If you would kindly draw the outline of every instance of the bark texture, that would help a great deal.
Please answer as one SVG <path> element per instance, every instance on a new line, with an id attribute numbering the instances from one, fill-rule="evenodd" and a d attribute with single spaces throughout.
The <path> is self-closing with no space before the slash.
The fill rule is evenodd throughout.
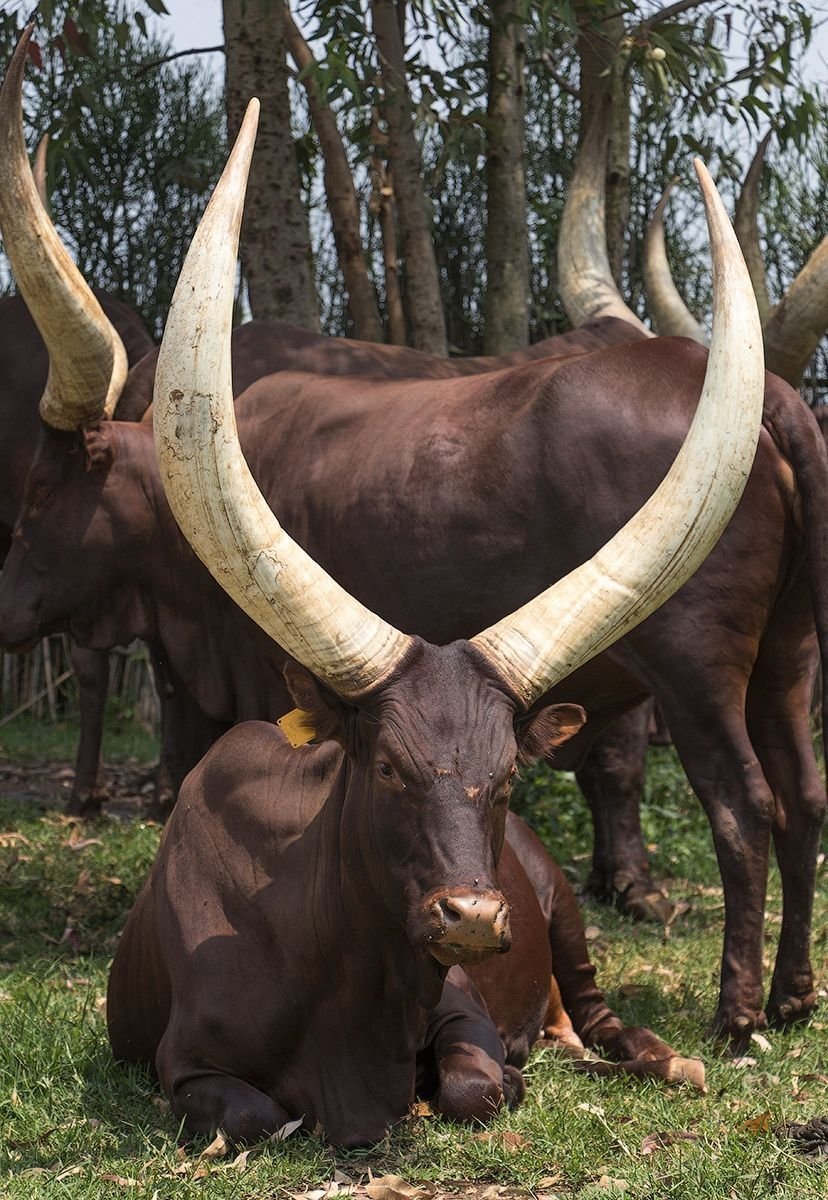
<path id="1" fill-rule="evenodd" d="M 283 9 L 279 0 L 222 0 L 227 69 L 226 94 L 229 139 L 233 142 L 250 96 L 259 96 L 262 105 L 257 143 L 249 182 L 241 242 L 242 268 L 247 279 L 252 312 L 258 318 L 288 321 L 314 331 L 320 328 L 306 215 L 300 197 L 298 169 L 291 132 Z"/>
<path id="2" fill-rule="evenodd" d="M 486 172 L 488 203 L 486 232 L 487 284 L 484 354 L 500 355 L 525 346 L 528 341 L 528 313 L 529 271 L 524 164 L 524 30 L 514 17 L 514 0 L 490 0 L 489 71 Z"/>
<path id="3" fill-rule="evenodd" d="M 312 52 L 285 5 L 283 9 L 284 28 L 289 52 L 294 61 L 306 92 L 310 111 L 322 154 L 324 169 L 324 186 L 340 267 L 343 273 L 355 338 L 380 343 L 383 339 L 383 331 L 373 284 L 368 272 L 361 238 L 359 205 L 350 167 L 334 114 L 322 96 L 309 70 L 316 63 Z"/>
<path id="4" fill-rule="evenodd" d="M 412 106 L 405 73 L 404 46 L 397 6 L 393 0 L 372 0 L 372 15 L 383 90 L 382 112 L 388 130 L 388 156 L 394 179 L 398 226 L 404 264 L 409 326 L 412 346 L 441 356 L 447 353 L 445 324 L 439 285 L 439 275 L 434 251 L 430 216 L 423 191 L 421 155 L 414 128 Z"/>

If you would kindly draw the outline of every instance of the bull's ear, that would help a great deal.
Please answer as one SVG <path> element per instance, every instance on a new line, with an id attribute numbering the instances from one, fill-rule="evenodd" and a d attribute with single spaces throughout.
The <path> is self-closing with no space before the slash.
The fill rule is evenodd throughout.
<path id="1" fill-rule="evenodd" d="M 307 715 L 303 722 L 314 729 L 313 740 L 319 742 L 332 738 L 345 746 L 350 707 L 341 701 L 334 692 L 324 686 L 305 668 L 293 660 L 287 660 L 283 670 L 285 681 L 296 706 Z"/>
<path id="2" fill-rule="evenodd" d="M 86 457 L 86 471 L 99 471 L 103 473 L 108 472 L 112 466 L 114 459 L 114 447 L 111 432 L 111 422 L 107 421 L 100 425 L 83 430 L 83 434 Z"/>
<path id="3" fill-rule="evenodd" d="M 517 730 L 518 754 L 519 762 L 530 763 L 539 758 L 550 756 L 555 748 L 572 738 L 583 726 L 587 719 L 585 711 L 580 705 L 568 704 L 553 704 L 542 709 L 520 724 Z"/>

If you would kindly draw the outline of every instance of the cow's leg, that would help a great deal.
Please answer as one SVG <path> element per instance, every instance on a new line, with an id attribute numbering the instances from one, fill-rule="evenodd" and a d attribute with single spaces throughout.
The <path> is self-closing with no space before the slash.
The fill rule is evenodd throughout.
<path id="1" fill-rule="evenodd" d="M 440 1003 L 431 1015 L 425 1040 L 426 1046 L 424 1053 L 433 1058 L 433 1068 L 428 1073 L 434 1081 L 433 1088 L 424 1089 L 435 1110 L 449 1120 L 460 1122 L 489 1122 L 505 1103 L 512 1108 L 520 1103 L 526 1093 L 522 1075 L 517 1068 L 506 1065 L 503 1044 L 476 987 L 460 969 L 452 968 L 444 986 Z"/>
<path id="2" fill-rule="evenodd" d="M 772 793 L 744 723 L 744 696 L 720 683 L 717 693 L 681 697 L 681 720 L 673 719 L 673 711 L 665 702 L 665 711 L 683 767 L 710 821 L 723 886 L 725 905 L 725 928 L 719 1004 L 713 1022 L 713 1031 L 743 1042 L 754 1029 L 764 1027 L 762 964 L 764 917 L 771 828 L 774 806 Z"/>
<path id="3" fill-rule="evenodd" d="M 227 1075 L 217 1073 L 191 1076 L 178 1081 L 170 1096 L 171 1106 L 176 1116 L 184 1121 L 189 1132 L 212 1135 L 219 1129 L 232 1142 L 258 1142 L 274 1133 L 290 1120 L 288 1114 L 267 1095 L 243 1080 Z"/>
<path id="4" fill-rule="evenodd" d="M 816 659 L 811 636 L 797 644 L 763 649 L 748 692 L 747 710 L 750 735 L 772 790 L 775 803 L 773 836 L 783 889 L 783 919 L 767 1011 L 768 1019 L 776 1025 L 807 1017 L 817 1004 L 810 958 L 811 923 L 820 839 L 826 812 L 826 796 L 813 751 L 809 715 Z"/>
<path id="5" fill-rule="evenodd" d="M 78 681 L 80 713 L 80 735 L 75 767 L 75 777 L 67 808 L 69 815 L 93 815 L 100 812 L 102 803 L 109 798 L 103 779 L 102 755 L 101 751 L 105 708 L 109 678 L 109 656 L 107 652 L 85 649 L 70 639 L 69 644 L 71 661 Z"/>
<path id="6" fill-rule="evenodd" d="M 576 777 L 592 813 L 594 832 L 593 864 L 587 887 L 598 899 L 616 904 L 620 910 L 637 919 L 654 920 L 665 924 L 673 913 L 672 903 L 653 884 L 640 824 L 640 806 L 643 790 L 652 703 L 648 701 L 620 717 L 597 737 Z"/>
<path id="7" fill-rule="evenodd" d="M 175 803 L 181 784 L 188 773 L 200 760 L 211 746 L 230 727 L 206 716 L 175 675 L 160 644 L 153 642 L 150 646 L 161 710 L 161 743 L 160 760 L 156 773 L 154 797 L 147 811 L 148 818 L 163 822 L 167 820 Z"/>

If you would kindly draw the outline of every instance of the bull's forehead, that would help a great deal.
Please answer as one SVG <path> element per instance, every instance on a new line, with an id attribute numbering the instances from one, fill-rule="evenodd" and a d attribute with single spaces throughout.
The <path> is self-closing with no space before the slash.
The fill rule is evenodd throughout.
<path id="1" fill-rule="evenodd" d="M 399 674 L 383 688 L 368 718 L 377 722 L 374 734 L 377 747 L 407 761 L 400 764 L 428 777 L 457 777 L 484 782 L 509 770 L 515 758 L 514 703 L 475 648 L 462 641 L 441 648 L 418 642 Z"/>

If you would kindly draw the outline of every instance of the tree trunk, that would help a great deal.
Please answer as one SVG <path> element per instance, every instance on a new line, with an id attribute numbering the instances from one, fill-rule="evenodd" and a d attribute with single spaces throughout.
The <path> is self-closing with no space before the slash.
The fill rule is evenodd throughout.
<path id="1" fill-rule="evenodd" d="M 395 345 L 407 346 L 407 332 L 398 271 L 397 230 L 392 178 L 378 150 L 378 136 L 376 130 L 374 134 L 375 148 L 371 165 L 373 191 L 371 208 L 379 223 L 384 275 L 388 329 L 388 340 Z"/>
<path id="2" fill-rule="evenodd" d="M 514 19 L 514 0 L 490 0 L 489 79 L 486 174 L 488 199 L 486 232 L 487 284 L 484 354 L 500 355 L 525 346 L 528 341 L 529 269 L 523 146 L 525 31 Z"/>
<path id="3" fill-rule="evenodd" d="M 324 166 L 324 185 L 340 267 L 343 272 L 355 337 L 363 341 L 383 342 L 383 331 L 373 285 L 368 272 L 361 239 L 359 205 L 350 167 L 334 114 L 320 93 L 315 81 L 308 71 L 315 63 L 312 52 L 285 5 L 283 11 L 287 46 L 299 72 L 305 72 L 301 79 L 306 91 L 309 108 L 321 149 Z"/>
<path id="4" fill-rule="evenodd" d="M 306 215 L 300 199 L 299 176 L 291 133 L 285 39 L 281 4 L 271 0 L 222 0 L 227 68 L 226 95 L 229 137 L 235 138 L 249 97 L 258 96 L 262 103 L 256 150 L 253 159 L 241 238 L 241 254 L 253 314 L 259 318 L 289 321 L 315 331 L 320 328 Z"/>
<path id="5" fill-rule="evenodd" d="M 380 67 L 384 99 L 381 110 L 387 124 L 389 159 L 394 178 L 399 233 L 404 262 L 409 324 L 413 346 L 440 356 L 447 353 L 445 325 L 439 286 L 439 277 L 433 245 L 430 216 L 423 191 L 420 150 L 415 134 L 411 101 L 406 82 L 403 44 L 397 7 L 393 0 L 372 0 L 373 25 Z"/>
<path id="6" fill-rule="evenodd" d="M 606 195 L 606 229 L 608 257 L 615 282 L 620 288 L 630 207 L 630 112 L 629 89 L 626 67 L 628 56 L 620 50 L 625 33 L 623 17 L 617 13 L 601 18 L 594 5 L 582 2 L 576 5 L 579 23 L 578 51 L 580 60 L 581 137 L 585 136 L 594 112 L 602 105 L 607 105 L 610 113 L 610 130 L 607 160 Z"/>

